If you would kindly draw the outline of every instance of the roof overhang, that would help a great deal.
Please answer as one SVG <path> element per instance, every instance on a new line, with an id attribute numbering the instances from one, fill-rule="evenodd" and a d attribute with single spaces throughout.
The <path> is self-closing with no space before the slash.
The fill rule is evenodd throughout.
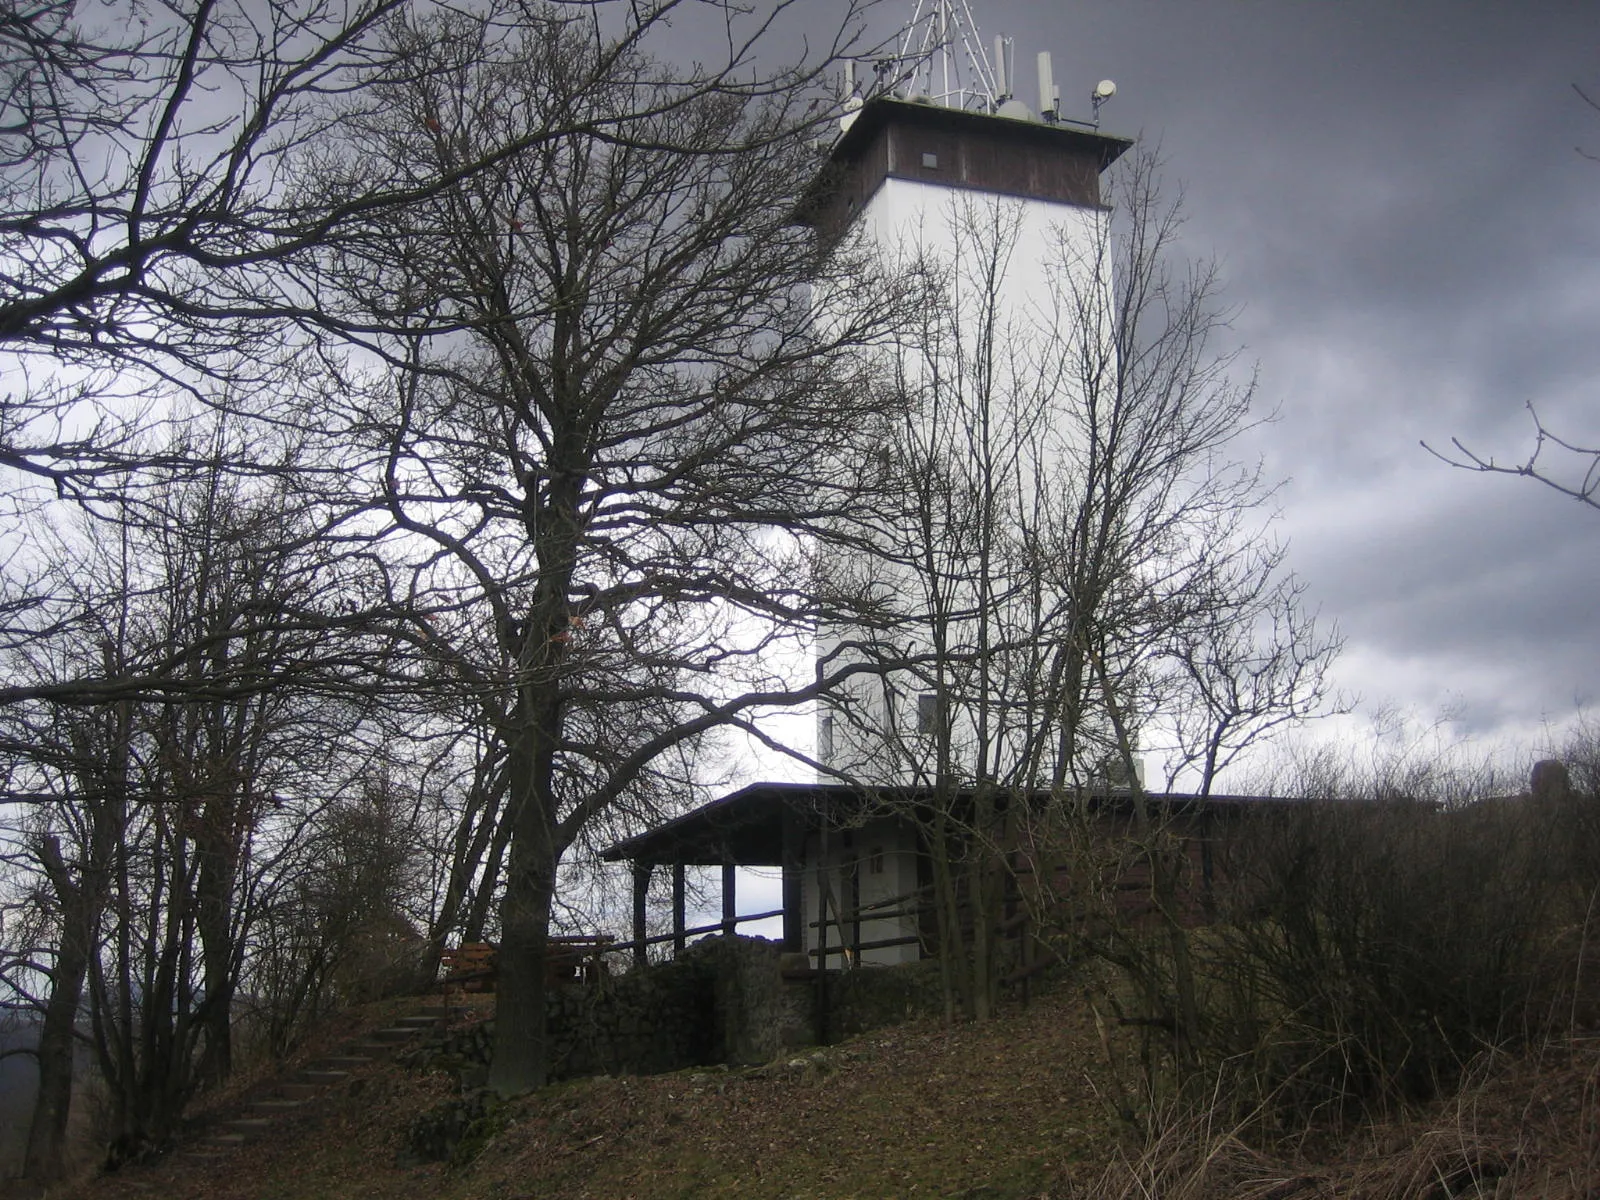
<path id="1" fill-rule="evenodd" d="M 931 804 L 936 794 L 933 788 L 908 786 L 862 787 L 843 784 L 797 783 L 755 783 L 609 847 L 600 853 L 603 861 L 626 861 L 649 866 L 675 864 L 690 866 L 732 865 L 778 867 L 785 863 L 785 826 L 790 834 L 879 814 L 912 813 Z M 1182 793 L 1151 794 L 1148 801 L 1165 815 L 1228 810 L 1295 803 L 1275 798 L 1228 795 L 1205 797 Z M 1098 810 L 1112 812 L 1132 806 L 1129 793 L 1114 791 L 1090 795 L 1087 800 Z M 970 801 L 975 793 L 970 787 L 956 792 L 957 803 Z M 1051 793 L 1040 789 L 1032 798 L 1042 804 Z"/>

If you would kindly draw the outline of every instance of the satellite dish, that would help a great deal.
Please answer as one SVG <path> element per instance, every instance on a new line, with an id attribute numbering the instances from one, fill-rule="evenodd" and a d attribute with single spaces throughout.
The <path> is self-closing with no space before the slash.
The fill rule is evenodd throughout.
<path id="1" fill-rule="evenodd" d="M 1019 120 L 1029 121 L 1034 120 L 1034 115 L 1030 108 L 1023 102 L 1014 98 L 1008 98 L 999 105 L 997 112 L 999 116 Z"/>
<path id="2" fill-rule="evenodd" d="M 1094 124 L 1098 126 L 1101 106 L 1116 94 L 1116 84 L 1111 79 L 1103 79 L 1096 84 L 1092 94 L 1092 102 L 1094 118 Z"/>

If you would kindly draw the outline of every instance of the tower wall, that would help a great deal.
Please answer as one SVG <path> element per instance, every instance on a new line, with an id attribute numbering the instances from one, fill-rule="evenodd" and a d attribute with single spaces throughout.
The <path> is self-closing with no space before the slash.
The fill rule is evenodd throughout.
<path id="1" fill-rule="evenodd" d="M 893 273 L 917 272 L 930 283 L 926 305 L 901 343 L 883 353 L 908 406 L 895 446 L 884 449 L 904 479 L 907 504 L 886 503 L 877 531 L 879 554 L 845 556 L 828 565 L 845 586 L 869 584 L 902 618 L 895 629 L 834 628 L 818 631 L 821 661 L 877 656 L 904 665 L 880 677 L 859 676 L 819 716 L 818 754 L 825 765 L 867 783 L 930 783 L 942 776 L 1036 783 L 1054 759 L 1035 739 L 1046 720 L 1051 631 L 1062 620 L 1058 597 L 1039 592 L 1029 548 L 1069 500 L 1061 492 L 1075 463 L 1085 372 L 1114 365 L 1105 208 L 1100 204 L 1099 171 L 1127 143 L 1058 127 L 897 102 L 865 109 L 836 150 L 832 189 L 817 203 L 818 225 L 835 236 L 862 237 Z M 849 297 L 821 297 L 821 308 L 849 303 Z"/>

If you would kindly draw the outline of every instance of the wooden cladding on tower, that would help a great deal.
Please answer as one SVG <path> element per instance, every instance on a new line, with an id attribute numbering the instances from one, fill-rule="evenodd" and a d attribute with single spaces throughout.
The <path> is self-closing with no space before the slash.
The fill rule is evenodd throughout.
<path id="1" fill-rule="evenodd" d="M 829 168 L 808 193 L 799 210 L 799 218 L 828 233 L 843 230 L 887 178 L 897 178 L 1011 196 L 1087 206 L 1101 205 L 1100 173 L 1132 143 L 1088 128 L 1035 122 L 905 101 L 876 99 L 862 109 L 832 151 Z"/>

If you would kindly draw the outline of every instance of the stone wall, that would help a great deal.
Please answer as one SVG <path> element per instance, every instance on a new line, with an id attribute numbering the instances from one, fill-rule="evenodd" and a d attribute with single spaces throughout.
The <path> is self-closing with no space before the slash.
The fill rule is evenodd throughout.
<path id="1" fill-rule="evenodd" d="M 827 981 L 827 1040 L 833 1041 L 923 1015 L 937 1015 L 943 1011 L 943 992 L 938 960 L 929 960 L 891 966 L 866 966 L 859 969 L 831 973 Z"/>
<path id="2" fill-rule="evenodd" d="M 649 1074 L 711 1064 L 758 1065 L 816 1041 L 816 978 L 785 979 L 778 944 L 758 938 L 716 936 L 693 943 L 674 961 L 645 967 L 583 987 L 561 988 L 551 996 L 550 1025 L 552 1078 L 597 1074 Z M 827 1040 L 832 1041 L 918 1016 L 942 1013 L 943 995 L 938 962 L 930 961 L 829 973 Z"/>
<path id="3" fill-rule="evenodd" d="M 635 969 L 582 986 L 553 989 L 548 1007 L 552 1079 L 598 1074 L 649 1074 L 720 1063 L 747 1065 L 769 1062 L 787 1049 L 813 1041 L 812 986 L 783 979 L 778 944 L 758 938 L 716 936 L 694 942 L 673 961 Z"/>
<path id="4" fill-rule="evenodd" d="M 549 1001 L 550 1077 L 554 1080 L 597 1074 L 657 1074 L 701 1065 L 762 1065 L 816 1040 L 816 979 L 785 979 L 778 944 L 757 938 L 718 936 L 693 943 L 674 961 L 635 969 L 586 984 L 553 988 Z M 829 1041 L 943 1009 L 938 963 L 930 961 L 894 966 L 873 966 L 831 974 L 827 980 Z M 412 1060 L 461 1068 L 464 1081 L 480 1080 L 492 1046 L 492 1025 L 487 1023 L 450 1032 L 411 1053 Z"/>
<path id="5" fill-rule="evenodd" d="M 559 986 L 550 991 L 548 1025 L 551 1079 L 597 1074 L 651 1074 L 711 1063 L 716 1050 L 715 989 L 712 955 L 687 953 L 674 962 L 640 968 L 582 986 Z"/>

